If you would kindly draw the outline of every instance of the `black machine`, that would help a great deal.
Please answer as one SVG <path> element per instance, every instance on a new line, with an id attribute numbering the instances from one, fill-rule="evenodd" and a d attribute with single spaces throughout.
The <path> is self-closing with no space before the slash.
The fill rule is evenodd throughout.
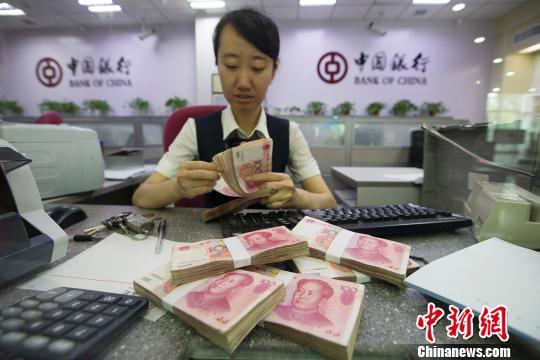
<path id="1" fill-rule="evenodd" d="M 380 236 L 446 231 L 472 226 L 471 219 L 455 214 L 412 204 L 349 207 L 333 209 L 297 210 L 281 210 L 277 211 L 267 210 L 252 211 L 248 210 L 221 218 L 221 222 L 224 238 L 247 232 L 265 228 L 283 225 L 291 229 L 305 216 L 313 217 L 351 231 Z"/>
<path id="2" fill-rule="evenodd" d="M 30 160 L 26 158 L 4 140 L 0 139 L 0 288 L 26 274 L 37 270 L 65 256 L 68 242 L 68 235 L 45 213 L 36 183 L 28 164 Z"/>
<path id="3" fill-rule="evenodd" d="M 56 288 L 26 299 L 0 310 L 0 358 L 27 359 L 92 359 L 107 346 L 117 335 L 121 331 L 125 329 L 137 318 L 139 314 L 147 309 L 148 300 L 140 297 L 70 288 Z"/>

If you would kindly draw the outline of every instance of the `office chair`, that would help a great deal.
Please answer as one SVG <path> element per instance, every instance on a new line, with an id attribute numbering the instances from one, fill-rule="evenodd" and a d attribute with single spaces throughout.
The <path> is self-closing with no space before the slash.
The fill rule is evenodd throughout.
<path id="1" fill-rule="evenodd" d="M 52 111 L 43 114 L 39 117 L 36 119 L 35 123 L 38 124 L 52 124 L 59 125 L 64 123 L 63 119 L 59 113 L 57 112 Z"/>
<path id="2" fill-rule="evenodd" d="M 202 116 L 214 112 L 223 110 L 226 106 L 214 105 L 206 105 L 204 106 L 191 106 L 182 108 L 173 112 L 165 123 L 163 135 L 163 148 L 164 152 L 167 152 L 170 146 L 178 134 L 189 118 Z M 183 199 L 175 203 L 175 207 L 204 207 L 204 203 L 203 196 L 199 196 L 192 199 Z"/>

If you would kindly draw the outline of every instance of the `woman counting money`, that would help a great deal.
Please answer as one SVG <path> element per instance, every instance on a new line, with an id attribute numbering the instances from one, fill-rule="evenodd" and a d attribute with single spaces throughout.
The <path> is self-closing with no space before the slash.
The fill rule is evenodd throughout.
<path id="1" fill-rule="evenodd" d="M 266 114 L 261 105 L 277 72 L 280 43 L 278 28 L 270 18 L 254 9 L 246 8 L 227 13 L 220 20 L 215 29 L 213 39 L 215 57 L 224 95 L 229 104 L 223 111 L 196 118 L 190 118 L 159 162 L 155 172 L 137 189 L 133 196 L 134 205 L 147 208 L 159 208 L 184 198 L 191 198 L 204 194 L 205 207 L 214 207 L 232 199 L 212 189 L 220 178 L 217 166 L 211 161 L 214 155 L 245 141 L 263 138 L 273 138 L 272 171 L 247 176 L 245 180 L 259 185 L 269 196 L 262 198 L 260 202 L 268 208 L 321 208 L 336 207 L 336 202 L 322 177 L 316 161 L 312 156 L 306 141 L 296 123 Z M 294 181 L 299 182 L 302 188 L 295 187 Z M 288 166 L 292 178 L 285 171 Z"/>

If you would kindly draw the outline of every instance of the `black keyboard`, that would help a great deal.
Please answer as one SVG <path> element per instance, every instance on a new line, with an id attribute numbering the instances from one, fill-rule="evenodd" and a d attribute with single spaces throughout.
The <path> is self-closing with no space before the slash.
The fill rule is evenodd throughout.
<path id="1" fill-rule="evenodd" d="M 147 309 L 148 301 L 142 297 L 70 288 L 56 288 L 24 300 L 0 310 L 0 359 L 82 359 L 88 359 L 93 358 L 102 350 L 137 318 L 139 314 Z"/>
<path id="2" fill-rule="evenodd" d="M 265 228 L 283 225 L 291 229 L 305 216 L 313 217 L 351 231 L 381 236 L 388 235 L 413 234 L 417 233 L 447 231 L 472 226 L 472 221 L 468 218 L 447 212 L 412 204 L 368 206 L 329 209 L 301 210 L 281 210 L 277 211 L 265 210 L 254 211 L 247 210 L 221 218 L 221 223 L 224 237 L 234 236 L 238 234 Z"/>

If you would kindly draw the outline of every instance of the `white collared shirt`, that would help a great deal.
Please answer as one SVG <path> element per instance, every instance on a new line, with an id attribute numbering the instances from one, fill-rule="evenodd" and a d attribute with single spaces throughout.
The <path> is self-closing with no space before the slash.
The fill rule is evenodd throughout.
<path id="1" fill-rule="evenodd" d="M 180 163 L 199 159 L 195 120 L 190 117 L 168 149 L 170 150 L 164 154 L 157 166 L 156 171 L 168 178 L 173 178 L 177 173 Z M 306 141 L 297 123 L 290 121 L 289 132 L 289 157 L 287 166 L 292 176 L 293 181 L 300 182 L 310 177 L 321 174 L 320 170 L 316 161 L 312 156 Z M 257 130 L 266 137 L 270 137 L 267 128 L 267 120 L 265 112 L 262 110 L 256 126 L 250 134 L 245 134 L 240 128 L 229 105 L 222 113 L 221 119 L 224 141 L 231 133 L 236 130 L 240 138 L 250 138 Z"/>

